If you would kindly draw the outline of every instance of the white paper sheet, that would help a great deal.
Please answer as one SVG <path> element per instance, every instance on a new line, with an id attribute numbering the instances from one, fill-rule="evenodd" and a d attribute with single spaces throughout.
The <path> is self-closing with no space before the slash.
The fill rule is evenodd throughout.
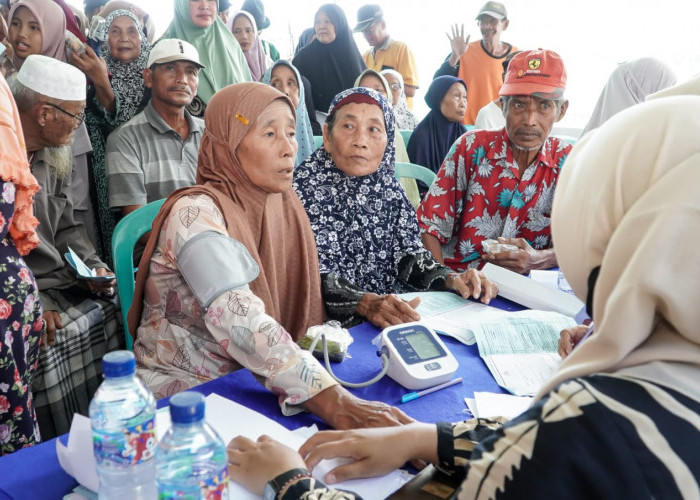
<path id="1" fill-rule="evenodd" d="M 99 484 L 96 467 L 96 462 L 93 453 L 93 446 L 92 433 L 90 419 L 80 414 L 74 414 L 72 422 L 67 446 L 64 446 L 58 438 L 56 441 L 56 450 L 59 462 L 64 471 L 76 479 L 79 484 L 92 491 L 96 492 Z"/>
<path id="2" fill-rule="evenodd" d="M 479 418 L 489 418 L 501 416 L 511 419 L 520 414 L 528 409 L 532 401 L 532 397 L 524 397 L 486 392 L 474 392 L 475 408 Z"/>

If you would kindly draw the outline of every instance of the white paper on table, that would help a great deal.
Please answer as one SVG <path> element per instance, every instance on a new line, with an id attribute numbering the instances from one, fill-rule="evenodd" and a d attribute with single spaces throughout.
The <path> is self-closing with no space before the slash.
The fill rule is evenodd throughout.
<path id="1" fill-rule="evenodd" d="M 511 419 L 527 410 L 532 402 L 532 397 L 522 397 L 505 394 L 501 394 L 486 392 L 474 392 L 474 399 L 476 408 L 479 418 L 490 418 L 502 416 Z"/>
<path id="2" fill-rule="evenodd" d="M 474 398 L 466 398 L 465 396 L 464 400 L 468 410 L 474 418 L 479 418 L 479 415 L 477 410 L 476 401 Z"/>
<path id="3" fill-rule="evenodd" d="M 98 490 L 99 481 L 97 476 L 96 463 L 93 452 L 93 443 L 90 419 L 80 414 L 74 414 L 69 434 L 67 446 L 64 446 L 58 438 L 56 441 L 56 450 L 59 463 L 66 472 L 77 480 L 79 484 L 94 492 Z"/>
<path id="4" fill-rule="evenodd" d="M 488 279 L 495 282 L 499 288 L 499 295 L 531 309 L 557 312 L 576 319 L 584 308 L 584 304 L 575 296 L 547 286 L 534 280 L 499 266 L 487 263 L 482 270 Z"/>
<path id="5" fill-rule="evenodd" d="M 510 354 L 492 355 L 483 359 L 499 385 L 517 396 L 533 396 L 551 377 L 559 365 L 561 360 L 556 353 L 533 353 L 531 354 Z"/>
<path id="6" fill-rule="evenodd" d="M 450 336 L 467 345 L 472 345 L 476 341 L 470 322 L 479 321 L 490 314 L 500 314 L 500 310 L 490 306 L 471 301 L 451 292 L 418 292 L 402 294 L 399 296 L 406 300 L 411 300 L 416 297 L 420 297 L 421 301 L 417 308 L 417 312 L 421 315 L 421 321 L 437 332 Z"/>

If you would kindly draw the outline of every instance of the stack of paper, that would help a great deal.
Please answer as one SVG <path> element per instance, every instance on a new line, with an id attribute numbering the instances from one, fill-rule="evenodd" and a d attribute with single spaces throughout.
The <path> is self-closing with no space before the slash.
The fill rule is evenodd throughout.
<path id="1" fill-rule="evenodd" d="M 473 328 L 480 354 L 489 368 L 497 383 L 510 392 L 519 396 L 534 395 L 545 382 L 549 379 L 560 363 L 560 359 L 557 353 L 557 347 L 560 330 L 577 324 L 572 318 L 553 312 L 527 310 L 518 312 L 504 313 L 493 320 L 484 320 L 474 324 Z"/>
<path id="2" fill-rule="evenodd" d="M 532 398 L 486 392 L 474 392 L 474 399 L 465 398 L 465 402 L 469 408 L 470 411 L 475 418 L 483 418 L 504 417 L 511 419 L 527 410 L 532 402 Z"/>
<path id="3" fill-rule="evenodd" d="M 264 433 L 294 449 L 298 449 L 316 430 L 306 428 L 301 432 L 291 431 L 260 413 L 215 394 L 206 397 L 206 420 L 218 433 L 225 443 L 239 435 L 255 440 Z M 87 417 L 76 414 L 72 424 L 67 447 L 63 446 L 58 439 L 56 444 L 59 462 L 66 472 L 74 477 L 84 486 L 93 491 L 97 489 L 97 478 L 96 467 L 93 455 L 90 421 Z M 386 475 L 374 478 L 353 480 L 337 483 L 334 487 L 355 492 L 365 498 L 385 498 L 397 490 L 414 476 L 405 471 L 396 470 Z M 229 498 L 238 500 L 259 499 L 260 497 L 249 492 L 239 484 L 231 481 L 230 485 Z M 167 407 L 158 411 L 156 415 L 156 432 L 159 439 L 170 426 L 170 417 Z M 313 476 L 321 480 L 326 473 L 345 462 L 341 459 L 323 460 L 313 471 Z"/>

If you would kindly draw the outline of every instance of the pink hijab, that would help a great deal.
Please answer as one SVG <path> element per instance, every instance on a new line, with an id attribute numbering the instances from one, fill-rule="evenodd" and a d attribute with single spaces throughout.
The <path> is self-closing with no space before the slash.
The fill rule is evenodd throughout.
<path id="1" fill-rule="evenodd" d="M 261 43 L 255 19 L 249 12 L 242 10 L 231 16 L 227 26 L 233 33 L 233 24 L 236 18 L 240 16 L 244 16 L 251 22 L 255 35 L 255 39 L 249 51 L 243 52 L 249 67 L 253 81 L 259 82 L 266 70 L 265 54 Z"/>
<path id="2" fill-rule="evenodd" d="M 66 62 L 65 45 L 66 19 L 62 8 L 51 0 L 21 0 L 14 5 L 11 9 L 8 16 L 10 24 L 16 10 L 21 7 L 25 7 L 30 10 L 32 14 L 37 20 L 40 26 L 42 38 L 42 45 L 41 54 L 61 61 Z M 13 58 L 13 64 L 18 70 L 23 64 L 25 59 L 20 59 L 15 55 Z"/>

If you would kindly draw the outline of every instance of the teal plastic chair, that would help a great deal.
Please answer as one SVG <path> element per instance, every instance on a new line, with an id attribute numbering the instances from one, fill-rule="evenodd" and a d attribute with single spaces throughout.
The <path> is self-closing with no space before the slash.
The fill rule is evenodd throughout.
<path id="1" fill-rule="evenodd" d="M 323 136 L 320 136 L 314 135 L 314 142 L 316 149 L 320 148 L 323 144 Z"/>
<path id="2" fill-rule="evenodd" d="M 114 230 L 112 237 L 112 253 L 119 296 L 126 339 L 126 346 L 127 350 L 133 350 L 133 339 L 128 329 L 127 316 L 133 297 L 135 285 L 133 261 L 133 249 L 140 237 L 151 230 L 153 221 L 165 200 L 165 198 L 148 204 L 132 212 L 121 219 Z"/>
<path id="3" fill-rule="evenodd" d="M 427 168 L 416 164 L 404 162 L 397 162 L 395 165 L 395 175 L 397 179 L 406 178 L 412 178 L 420 181 L 429 187 L 431 186 L 436 176 L 434 172 Z"/>
<path id="4" fill-rule="evenodd" d="M 404 141 L 404 144 L 407 146 L 412 133 L 412 130 L 399 130 L 400 135 L 401 134 Z"/>
<path id="5" fill-rule="evenodd" d="M 577 141 L 577 139 L 578 138 L 567 135 L 566 135 L 561 134 L 553 136 L 572 145 L 575 145 Z"/>

